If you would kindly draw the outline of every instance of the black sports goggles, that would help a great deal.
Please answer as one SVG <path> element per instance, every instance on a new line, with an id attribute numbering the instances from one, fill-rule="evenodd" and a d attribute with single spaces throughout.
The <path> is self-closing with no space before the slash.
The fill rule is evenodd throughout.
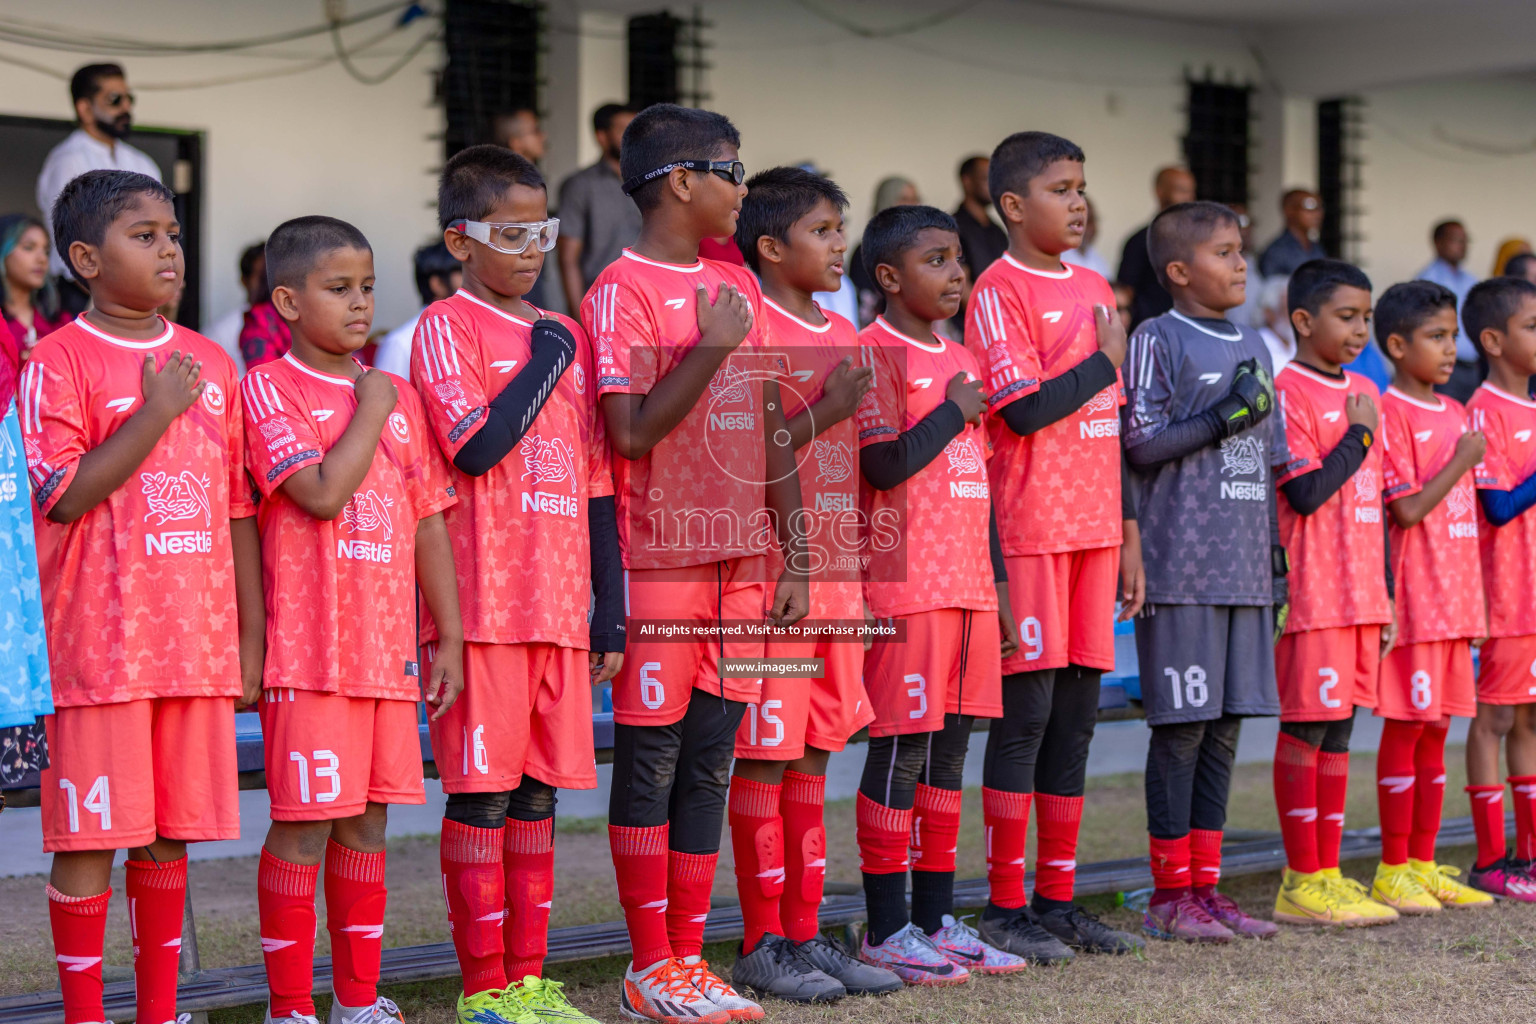
<path id="1" fill-rule="evenodd" d="M 740 160 L 722 161 L 688 159 L 675 161 L 641 175 L 626 180 L 621 186 L 624 193 L 629 195 L 648 182 L 679 168 L 701 172 L 715 173 L 735 185 L 741 185 L 745 178 L 745 166 Z"/>

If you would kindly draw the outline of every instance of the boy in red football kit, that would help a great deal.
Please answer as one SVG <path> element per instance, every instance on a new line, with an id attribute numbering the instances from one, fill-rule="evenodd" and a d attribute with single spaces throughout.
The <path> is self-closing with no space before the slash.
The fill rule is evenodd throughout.
<path id="1" fill-rule="evenodd" d="M 1367 379 L 1343 370 L 1369 343 L 1371 299 L 1369 278 L 1351 264 L 1327 259 L 1305 262 L 1289 279 L 1289 309 L 1297 340 L 1297 356 L 1276 375 L 1276 392 L 1286 438 L 1273 471 L 1279 491 L 1280 540 L 1289 554 L 1289 613 L 1275 653 L 1282 716 L 1273 767 L 1274 788 L 1287 862 L 1273 920 L 1299 924 L 1375 925 L 1397 920 L 1397 912 L 1369 898 L 1362 885 L 1343 878 L 1338 867 L 1348 781 L 1349 742 L 1356 707 L 1375 707 L 1380 656 L 1393 640 L 1380 491 L 1381 459 L 1377 433 L 1376 387 Z"/>
<path id="2" fill-rule="evenodd" d="M 1140 549 L 1134 516 L 1122 508 L 1118 407 L 1124 402 L 1118 373 L 1127 351 L 1109 283 L 1091 270 L 1062 263 L 1060 254 L 1081 245 L 1087 214 L 1082 150 L 1064 138 L 1040 131 L 1009 135 L 991 154 L 990 192 L 1009 234 L 1009 250 L 978 277 L 966 322 L 966 345 L 986 371 L 992 457 L 988 463 L 1014 615 L 1020 626 L 1021 648 L 1003 662 L 1003 716 L 989 728 L 983 785 L 990 899 L 977 928 L 987 942 L 1033 960 L 1066 959 L 1072 949 L 1119 954 L 1145 945 L 1141 938 L 1110 928 L 1072 901 L 1088 751 L 1096 723 L 1101 673 L 1114 667 L 1114 608 L 1123 562 L 1125 622 L 1139 610 Z M 1031 802 L 1036 807 L 1039 853 L 1032 905 L 1026 904 L 1024 887 L 1026 835 Z"/>
<path id="3" fill-rule="evenodd" d="M 1000 659 L 1018 649 L 988 482 L 980 370 L 969 350 L 936 334 L 933 325 L 956 314 L 964 278 L 956 223 L 951 215 L 927 206 L 898 206 L 875 215 L 864 232 L 861 252 L 886 301 L 886 312 L 859 335 L 875 384 L 857 413 L 863 510 L 871 545 L 864 592 L 872 613 L 895 630 L 893 637 L 877 637 L 864 661 L 865 683 L 876 713 L 857 801 L 857 832 L 869 918 L 859 955 L 915 985 L 952 985 L 968 981 L 971 973 L 1009 973 L 1027 968 L 1029 960 L 983 943 L 973 928 L 954 918 L 953 885 L 965 755 L 974 717 L 998 718 L 1002 710 Z M 905 896 L 908 865 L 912 869 L 912 908 L 909 920 Z"/>
<path id="4" fill-rule="evenodd" d="M 901 988 L 902 980 L 889 971 L 863 963 L 820 933 L 817 913 L 824 881 L 826 840 L 822 811 L 828 755 L 875 717 L 862 682 L 863 645 L 857 634 L 766 641 L 768 658 L 823 658 L 824 670 L 818 678 L 765 677 L 760 701 L 750 705 L 738 733 L 728 809 L 738 886 L 746 932 L 732 975 L 734 984 L 795 1001 L 825 1001 L 847 993 L 883 992 Z M 857 564 L 857 434 L 852 416 L 871 385 L 873 370 L 860 364 L 858 330 L 844 318 L 821 309 L 811 298 L 816 291 L 837 291 L 844 272 L 846 195 L 832 181 L 799 168 L 779 167 L 751 177 L 737 227 L 737 242 L 750 268 L 759 274 L 776 351 L 786 357 L 788 375 L 781 384 L 792 441 L 803 465 L 802 500 L 810 516 L 805 532 L 814 557 L 811 602 L 817 620 L 843 627 L 862 622 L 863 609 Z M 799 956 L 783 955 L 788 944 Z"/>
<path id="5" fill-rule="evenodd" d="M 1481 646 L 1477 684 L 1478 709 L 1466 740 L 1468 792 L 1479 850 L 1468 883 L 1487 893 L 1536 903 L 1536 885 L 1531 866 L 1536 853 L 1532 808 L 1536 795 L 1536 620 L 1530 589 L 1536 575 L 1536 515 L 1528 511 L 1536 501 L 1536 403 L 1530 395 L 1529 378 L 1536 373 L 1536 286 L 1521 278 L 1503 277 L 1479 283 L 1468 294 L 1462 312 L 1462 322 L 1489 364 L 1489 376 L 1467 405 L 1473 426 L 1485 436 L 1488 449 L 1474 474 L 1480 506 L 1479 538 L 1488 615 L 1488 641 Z M 1504 821 L 1504 787 L 1499 772 L 1499 748 L 1505 739 L 1516 822 L 1515 855 L 1507 855 Z"/>
<path id="6" fill-rule="evenodd" d="M 1377 779 L 1383 853 L 1371 894 L 1378 900 L 1405 914 L 1435 913 L 1443 908 L 1491 904 L 1492 897 L 1455 880 L 1456 868 L 1435 864 L 1434 853 L 1443 805 L 1445 741 L 1451 715 L 1471 716 L 1476 710 L 1470 645 L 1487 630 L 1479 557 L 1473 469 L 1482 459 L 1487 445 L 1482 432 L 1468 430 L 1463 407 L 1433 389 L 1449 379 L 1455 363 L 1456 305 L 1454 293 L 1433 282 L 1413 281 L 1392 286 L 1378 300 L 1375 311 L 1375 336 L 1394 367 L 1393 384 L 1382 398 L 1383 494 L 1390 517 L 1390 544 L 1396 591 L 1397 645 L 1382 658 L 1376 713 L 1385 720 L 1377 758 Z"/>
<path id="7" fill-rule="evenodd" d="M 451 928 L 465 986 L 456 1010 L 462 1024 L 542 1020 L 585 1021 L 543 972 L 554 877 L 553 826 L 556 787 L 595 788 L 590 685 L 609 680 L 623 659 L 623 616 L 611 479 L 596 409 L 594 366 L 586 335 L 573 320 L 539 310 L 525 301 L 555 240 L 559 221 L 549 220 L 545 182 L 531 163 L 501 146 L 467 148 L 450 159 L 440 180 L 438 209 L 446 245 L 464 270 L 461 290 L 427 308 L 415 332 L 411 372 L 437 443 L 452 462 L 459 504 L 444 514 L 454 551 L 466 641 L 464 698 L 431 726 L 434 756 L 448 797 L 442 834 L 441 863 Z M 423 638 L 440 657 L 450 633 L 428 621 Z M 597 598 L 588 624 L 589 593 Z"/>
<path id="8" fill-rule="evenodd" d="M 237 698 L 259 694 L 263 627 L 259 541 L 243 465 L 243 434 L 234 365 L 215 343 L 161 318 L 155 310 L 173 299 L 184 275 L 180 233 L 169 190 L 147 176 L 121 171 L 91 171 L 66 184 L 52 211 L 54 236 L 78 280 L 91 292 L 92 308 L 34 348 L 16 395 L 37 511 L 37 547 L 57 712 L 46 723 L 52 763 L 41 780 L 44 847 L 55 854 L 47 893 L 66 1024 L 104 1021 L 101 965 L 114 850 L 127 847 L 126 883 L 135 956 L 136 1021 L 165 1024 L 173 1019 L 186 882 L 186 843 L 239 837 L 233 714 Z"/>
<path id="9" fill-rule="evenodd" d="M 762 695 L 759 677 L 731 677 L 723 660 L 763 656 L 762 624 L 789 625 L 807 614 L 805 539 L 791 529 L 800 513 L 799 485 L 778 385 L 782 363 L 763 353 L 771 334 L 755 278 L 743 268 L 698 257 L 700 239 L 733 235 L 744 191 L 738 132 L 727 118 L 712 112 L 657 103 L 636 116 L 625 131 L 622 148 L 623 186 L 642 213 L 638 242 L 596 278 L 582 305 L 582 319 L 597 347 L 598 393 L 613 452 L 620 541 L 626 573 L 627 659 L 614 684 L 615 741 L 609 840 L 634 955 L 624 980 L 621 1011 L 631 1018 L 675 1021 L 757 1020 L 764 1012 L 719 979 L 700 956 L 726 803 L 728 763 L 745 708 Z M 775 528 L 786 563 L 771 594 L 764 554 Z M 669 639 L 657 625 L 676 625 L 683 634 Z"/>
<path id="10" fill-rule="evenodd" d="M 246 423 L 246 465 L 264 499 L 259 507 L 268 628 L 261 720 L 272 819 L 258 869 L 259 914 L 269 990 L 268 1021 L 316 1021 L 312 998 L 316 883 L 322 860 L 334 968 L 330 1024 L 373 1024 L 401 1019 L 394 1003 L 377 995 L 386 900 L 384 839 L 388 803 L 424 803 L 417 729 L 418 676 L 414 627 L 416 587 L 438 621 L 459 623 L 451 550 L 440 512 L 454 501 L 445 466 L 429 438 L 419 400 L 400 378 L 363 368 L 352 356 L 366 342 L 373 314 L 373 256 L 366 238 L 352 224 L 312 215 L 276 227 L 265 246 L 273 306 L 292 332 L 292 349 L 248 374 L 240 386 Z M 457 629 L 440 646 L 424 696 L 440 716 L 462 688 Z"/>

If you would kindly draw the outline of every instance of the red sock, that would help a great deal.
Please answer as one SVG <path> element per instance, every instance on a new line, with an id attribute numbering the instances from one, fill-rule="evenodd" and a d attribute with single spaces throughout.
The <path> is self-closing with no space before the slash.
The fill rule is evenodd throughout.
<path id="1" fill-rule="evenodd" d="M 1377 756 L 1377 777 L 1379 812 L 1382 843 L 1382 863 L 1390 865 L 1406 864 L 1409 856 L 1409 835 L 1412 829 L 1415 780 L 1414 749 L 1423 730 L 1423 723 L 1386 719 L 1384 724 Z"/>
<path id="2" fill-rule="evenodd" d="M 505 891 L 508 916 L 504 969 L 508 982 L 515 983 L 528 976 L 541 977 L 546 952 L 554 880 L 553 817 L 531 822 L 508 818 L 505 825 L 503 854 Z"/>
<path id="3" fill-rule="evenodd" d="M 1316 788 L 1318 815 L 1315 830 L 1319 868 L 1337 870 L 1345 821 L 1345 807 L 1348 793 L 1349 753 L 1320 751 L 1318 755 Z"/>
<path id="4" fill-rule="evenodd" d="M 780 810 L 784 825 L 786 885 L 780 900 L 780 918 L 786 937 L 797 943 L 808 941 L 819 932 L 819 907 L 824 891 L 826 844 L 824 817 L 825 778 L 788 770 L 783 775 Z"/>
<path id="5" fill-rule="evenodd" d="M 1028 822 L 1033 793 L 1018 793 L 982 787 L 987 864 L 987 876 L 990 892 L 990 901 L 998 907 L 1016 909 L 1024 906 L 1026 899 L 1024 884 Z"/>
<path id="6" fill-rule="evenodd" d="M 261 944 L 268 982 L 271 1017 L 275 1020 L 289 1019 L 294 1012 L 306 1017 L 316 1014 L 312 998 L 314 952 L 317 917 L 315 903 L 316 884 L 320 865 L 300 865 L 280 860 L 263 847 L 258 865 L 258 906 Z"/>
<path id="7" fill-rule="evenodd" d="M 1476 868 L 1485 868 L 1506 856 L 1506 844 L 1503 801 L 1504 789 L 1503 785 L 1481 786 L 1467 785 L 1465 789 L 1469 799 L 1477 846 Z"/>
<path id="8" fill-rule="evenodd" d="M 913 871 L 954 873 L 956 869 L 956 856 L 963 793 L 959 790 L 947 790 L 920 784 L 916 788 L 911 844 L 911 865 Z"/>
<path id="9" fill-rule="evenodd" d="M 327 906 L 327 924 L 331 939 L 333 966 L 333 990 L 337 1003 L 350 1009 L 375 1005 L 379 980 L 387 893 L 385 882 L 386 855 L 384 851 L 371 853 L 356 851 L 329 840 L 327 844 L 324 883 Z"/>
<path id="10" fill-rule="evenodd" d="M 880 875 L 906 872 L 909 865 L 909 849 L 914 810 L 889 808 L 876 802 L 861 792 L 856 797 L 856 836 L 861 858 L 861 869 L 864 873 Z"/>
<path id="11" fill-rule="evenodd" d="M 179 960 L 185 904 L 187 862 L 185 856 L 163 863 L 127 860 L 125 885 L 133 943 L 136 998 L 136 1020 L 151 1022 L 172 1021 L 175 1017 Z"/>
<path id="12" fill-rule="evenodd" d="M 780 815 L 781 786 L 733 776 L 730 783 L 728 813 L 738 891 L 744 926 L 743 951 L 751 952 L 765 934 L 783 935 L 783 926 L 780 920 L 780 901 L 786 884 L 784 822 Z"/>
<path id="13" fill-rule="evenodd" d="M 1526 862 L 1536 858 L 1536 818 L 1532 811 L 1536 804 L 1536 776 L 1511 776 L 1509 780 L 1514 796 L 1515 835 L 1515 857 Z"/>
<path id="14" fill-rule="evenodd" d="M 1219 830 L 1192 829 L 1190 833 L 1190 847 L 1192 888 L 1198 891 L 1214 889 L 1219 883 L 1221 871 L 1221 851 L 1223 832 Z"/>
<path id="15" fill-rule="evenodd" d="M 1312 874 L 1319 870 L 1316 823 L 1319 816 L 1317 792 L 1318 786 L 1318 749 L 1283 731 L 1278 736 L 1273 765 L 1273 782 L 1275 798 L 1287 863 L 1292 871 L 1303 874 Z"/>
<path id="16" fill-rule="evenodd" d="M 666 928 L 673 955 L 681 958 L 701 954 L 703 934 L 710 907 L 712 889 L 719 853 L 692 854 L 669 850 L 667 895 Z"/>
<path id="17" fill-rule="evenodd" d="M 45 889 L 49 902 L 49 915 L 66 1024 L 104 1021 L 102 966 L 106 922 L 111 889 L 94 896 L 78 897 L 66 896 L 49 884 Z"/>
<path id="18" fill-rule="evenodd" d="M 1037 791 L 1034 798 L 1037 817 L 1037 862 L 1034 890 L 1043 898 L 1063 902 L 1071 901 L 1075 884 L 1076 855 L 1084 798 L 1060 796 Z"/>
<path id="19" fill-rule="evenodd" d="M 666 914 L 668 907 L 668 825 L 641 828 L 609 825 L 609 836 L 619 893 L 632 946 L 633 967 L 640 971 L 674 955 L 668 934 Z"/>
<path id="20" fill-rule="evenodd" d="M 1444 750 L 1448 727 L 1438 723 L 1426 723 L 1415 750 L 1415 778 L 1413 824 L 1409 842 L 1409 857 L 1421 861 L 1434 861 L 1435 848 L 1443 812 L 1445 780 Z"/>
<path id="21" fill-rule="evenodd" d="M 1161 904 L 1191 891 L 1191 843 L 1189 834 L 1175 839 L 1162 839 L 1149 835 L 1150 865 L 1155 887 L 1152 902 Z"/>
<path id="22" fill-rule="evenodd" d="M 507 988 L 503 965 L 505 902 L 502 862 L 503 829 L 483 829 L 444 819 L 441 840 L 441 865 L 451 933 L 463 980 L 463 992 L 469 996 L 486 990 Z"/>

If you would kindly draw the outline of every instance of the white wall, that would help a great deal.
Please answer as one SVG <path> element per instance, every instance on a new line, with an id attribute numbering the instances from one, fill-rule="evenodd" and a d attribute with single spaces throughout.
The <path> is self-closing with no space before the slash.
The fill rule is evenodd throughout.
<path id="1" fill-rule="evenodd" d="M 243 302 L 236 271 L 239 251 L 288 217 L 322 212 L 351 221 L 364 231 L 375 248 L 378 277 L 376 326 L 393 326 L 418 306 L 411 270 L 411 252 L 434 234 L 434 168 L 441 164 L 442 110 L 432 105 L 432 71 L 442 65 L 441 45 L 433 43 L 384 85 L 366 86 L 350 78 L 334 62 L 317 69 L 263 81 L 183 90 L 161 90 L 152 86 L 293 66 L 301 61 L 235 55 L 143 57 L 48 52 L 3 44 L 3 52 L 53 67 L 67 78 L 75 67 L 101 59 L 123 63 L 138 99 L 136 116 L 139 123 L 206 131 L 203 261 L 205 323 Z M 210 3 L 188 0 L 104 4 L 87 0 L 54 0 L 27 13 L 30 19 L 161 42 L 200 41 L 261 35 L 322 22 L 318 0 L 264 0 L 260 3 Z M 72 119 L 67 82 L 0 62 L 0 110 L 10 114 Z M 365 72 L 380 70 L 432 25 L 422 20 L 356 60 Z M 282 55 L 316 58 L 332 52 L 328 38 L 323 36 L 281 45 Z M 389 23 L 383 19 L 345 30 L 344 39 L 354 41 L 379 33 Z"/>

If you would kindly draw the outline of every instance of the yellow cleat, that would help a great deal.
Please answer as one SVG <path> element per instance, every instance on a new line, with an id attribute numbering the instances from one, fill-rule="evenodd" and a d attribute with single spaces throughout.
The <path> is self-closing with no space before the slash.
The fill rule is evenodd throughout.
<path id="1" fill-rule="evenodd" d="M 1450 866 L 1410 859 L 1409 866 L 1421 884 L 1442 906 L 1458 909 L 1493 905 L 1494 899 L 1492 895 L 1471 887 L 1456 880 L 1461 870 Z"/>
<path id="2" fill-rule="evenodd" d="M 1370 926 L 1394 923 L 1400 918 L 1398 911 L 1372 898 L 1370 890 L 1359 881 L 1343 876 L 1339 868 L 1323 868 L 1320 873 L 1331 887 L 1340 893 L 1341 900 L 1364 918 L 1360 926 Z"/>
<path id="3" fill-rule="evenodd" d="M 1357 927 L 1384 922 L 1358 908 L 1352 893 L 1344 887 L 1337 885 L 1323 873 L 1300 874 L 1287 869 L 1277 898 L 1273 916 L 1274 921 L 1294 924 Z"/>
<path id="4" fill-rule="evenodd" d="M 1379 862 L 1371 892 L 1372 898 L 1406 915 L 1439 913 L 1442 908 L 1441 902 L 1424 886 L 1417 873 L 1408 864 L 1394 865 Z"/>

